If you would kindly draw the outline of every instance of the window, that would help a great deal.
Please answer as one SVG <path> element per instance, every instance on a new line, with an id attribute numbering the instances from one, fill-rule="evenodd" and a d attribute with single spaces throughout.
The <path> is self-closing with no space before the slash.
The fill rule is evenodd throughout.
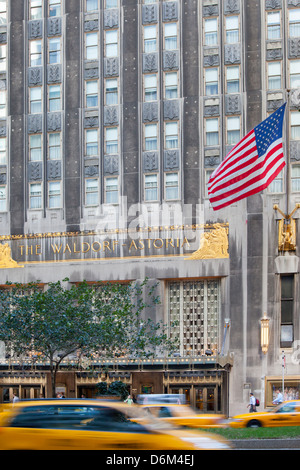
<path id="1" fill-rule="evenodd" d="M 49 182 L 48 187 L 49 207 L 50 208 L 60 208 L 61 206 L 61 183 L 59 182 Z"/>
<path id="2" fill-rule="evenodd" d="M 145 201 L 157 201 L 158 199 L 158 175 L 156 174 L 146 174 L 148 175 L 144 175 L 145 189 Z"/>
<path id="3" fill-rule="evenodd" d="M 293 111 L 290 113 L 291 121 L 291 139 L 294 140 L 300 140 L 300 115 L 299 111 Z"/>
<path id="4" fill-rule="evenodd" d="M 61 1 L 59 0 L 49 0 L 49 15 L 50 17 L 61 16 Z"/>
<path id="5" fill-rule="evenodd" d="M 6 24 L 7 22 L 7 1 L 5 0 L 0 0 L 0 25 Z"/>
<path id="6" fill-rule="evenodd" d="M 226 68 L 226 79 L 227 93 L 239 93 L 240 91 L 240 75 L 239 66 L 230 66 Z"/>
<path id="7" fill-rule="evenodd" d="M 144 96 L 145 102 L 158 100 L 157 99 L 157 75 L 155 74 L 148 74 L 144 75 Z"/>
<path id="8" fill-rule="evenodd" d="M 85 37 L 86 39 L 86 59 L 89 60 L 93 60 L 98 59 L 98 34 L 96 33 L 87 33 Z"/>
<path id="9" fill-rule="evenodd" d="M 105 36 L 105 56 L 108 57 L 117 57 L 118 55 L 118 31 L 116 30 L 112 30 L 110 31 L 106 31 Z"/>
<path id="10" fill-rule="evenodd" d="M 118 129 L 117 127 L 113 127 L 111 128 L 106 128 L 105 131 L 105 153 L 108 154 L 117 154 L 118 152 Z"/>
<path id="11" fill-rule="evenodd" d="M 32 209 L 41 209 L 42 207 L 42 187 L 41 183 L 31 183 L 29 189 L 29 208 Z"/>
<path id="12" fill-rule="evenodd" d="M 214 95 L 218 94 L 218 69 L 216 68 L 209 68 L 205 69 L 205 94 L 208 95 Z"/>
<path id="13" fill-rule="evenodd" d="M 225 18 L 226 38 L 226 42 L 229 43 L 235 43 L 239 42 L 239 20 L 238 16 L 230 16 Z"/>
<path id="14" fill-rule="evenodd" d="M 296 164 L 292 164 L 294 165 L 291 165 L 291 188 L 293 192 L 300 192 L 300 165 Z"/>
<path id="15" fill-rule="evenodd" d="M 50 85 L 49 88 L 49 112 L 53 112 L 60 111 L 61 109 L 61 90 L 60 85 Z"/>
<path id="16" fill-rule="evenodd" d="M 30 113 L 32 114 L 41 113 L 42 111 L 42 91 L 41 87 L 32 87 L 34 88 L 30 88 L 29 94 L 30 104 Z"/>
<path id="17" fill-rule="evenodd" d="M 280 347 L 283 348 L 292 347 L 293 339 L 293 328 L 294 306 L 294 275 L 287 275 L 285 276 L 281 276 L 281 326 L 280 343 Z"/>
<path id="18" fill-rule="evenodd" d="M 61 63 L 61 45 L 60 38 L 52 38 L 50 39 L 49 40 L 49 64 L 52 64 Z"/>
<path id="19" fill-rule="evenodd" d="M 219 339 L 220 291 L 219 280 L 178 281 L 167 282 L 167 305 L 168 325 L 172 326 L 170 329 L 170 339 L 180 338 L 179 352 L 182 357 L 204 355 L 206 348 L 216 353 L 219 348 Z"/>
<path id="20" fill-rule="evenodd" d="M 106 178 L 105 179 L 105 202 L 109 204 L 117 204 L 118 202 L 118 177 L 108 177 Z"/>
<path id="21" fill-rule="evenodd" d="M 98 153 L 98 131 L 95 129 L 88 129 L 90 130 L 86 130 L 86 155 L 88 156 L 97 155 Z"/>
<path id="22" fill-rule="evenodd" d="M 214 19 L 206 19 L 204 22 L 204 43 L 206 46 L 210 46 L 217 45 L 218 43 L 218 22 L 216 18 L 212 18 Z"/>
<path id="23" fill-rule="evenodd" d="M 118 0 L 105 0 L 105 8 L 108 9 L 113 8 L 117 8 L 118 6 Z"/>
<path id="24" fill-rule="evenodd" d="M 281 35 L 280 18 L 280 13 L 278 12 L 272 12 L 267 14 L 267 39 L 280 39 Z"/>
<path id="25" fill-rule="evenodd" d="M 293 9 L 289 10 L 289 36 L 292 37 L 300 37 L 300 9 Z"/>
<path id="26" fill-rule="evenodd" d="M 96 107 L 98 106 L 98 81 L 94 80 L 92 81 L 87 81 L 86 84 L 86 106 L 87 108 Z"/>
<path id="27" fill-rule="evenodd" d="M 106 79 L 105 84 L 105 97 L 106 105 L 114 105 L 118 104 L 118 80 L 116 79 Z"/>
<path id="28" fill-rule="evenodd" d="M 56 132 L 57 133 L 49 133 L 48 136 L 48 158 L 51 160 L 57 160 L 61 159 L 61 137 L 60 133 Z"/>
<path id="29" fill-rule="evenodd" d="M 1 90 L 0 93 L 0 116 L 1 118 L 5 118 L 6 116 L 6 90 Z"/>
<path id="30" fill-rule="evenodd" d="M 30 19 L 33 20 L 41 19 L 42 17 L 42 0 L 31 0 L 30 3 Z"/>
<path id="31" fill-rule="evenodd" d="M 0 72 L 2 72 L 6 71 L 6 62 L 7 50 L 7 46 L 6 44 L 2 44 L 1 46 L 0 44 Z"/>
<path id="32" fill-rule="evenodd" d="M 30 49 L 30 66 L 32 67 L 37 66 L 41 66 L 42 64 L 42 44 L 41 40 L 33 40 L 35 41 L 30 41 L 29 45 Z"/>
<path id="33" fill-rule="evenodd" d="M 300 88 L 300 60 L 291 60 L 290 63 L 290 86 L 292 89 L 299 88 Z"/>
<path id="34" fill-rule="evenodd" d="M 267 189 L 269 193 L 282 193 L 283 191 L 283 171 L 281 171 L 274 179 L 269 185 Z"/>
<path id="35" fill-rule="evenodd" d="M 165 74 L 165 99 L 174 99 L 178 98 L 178 79 L 177 72 L 170 72 L 166 73 Z"/>
<path id="36" fill-rule="evenodd" d="M 219 143 L 219 125 L 217 117 L 212 119 L 206 119 L 205 123 L 206 125 L 206 145 L 209 146 L 218 145 Z"/>
<path id="37" fill-rule="evenodd" d="M 178 122 L 169 122 L 165 123 L 165 148 L 168 149 L 178 148 Z"/>
<path id="38" fill-rule="evenodd" d="M 0 212 L 6 212 L 7 208 L 7 201 L 6 190 L 6 186 L 0 186 Z"/>
<path id="39" fill-rule="evenodd" d="M 281 63 L 279 62 L 272 62 L 268 63 L 268 89 L 271 90 L 277 89 L 281 89 Z"/>
<path id="40" fill-rule="evenodd" d="M 165 23 L 164 26 L 164 49 L 167 50 L 174 50 L 178 48 L 177 43 L 177 24 L 175 23 Z"/>
<path id="41" fill-rule="evenodd" d="M 165 200 L 175 200 L 179 198 L 179 186 L 178 173 L 166 173 L 165 176 Z"/>
<path id="42" fill-rule="evenodd" d="M 29 157 L 30 161 L 41 161 L 42 159 L 42 135 L 40 134 L 33 134 L 29 136 Z"/>
<path id="43" fill-rule="evenodd" d="M 99 195 L 99 180 L 95 178 L 91 179 L 86 179 L 86 205 L 89 206 L 93 206 L 98 205 Z"/>
<path id="44" fill-rule="evenodd" d="M 238 143 L 240 139 L 240 118 L 235 116 L 231 116 L 233 117 L 227 117 L 227 144 L 230 145 L 234 145 Z"/>
<path id="45" fill-rule="evenodd" d="M 6 151 L 7 145 L 7 138 L 5 137 L 0 137 L 0 164 L 6 164 L 7 162 L 7 149 Z"/>
<path id="46" fill-rule="evenodd" d="M 156 25 L 150 25 L 148 26 L 144 26 L 144 52 L 147 53 L 155 52 L 157 47 L 157 37 L 156 39 L 157 34 L 157 30 Z"/>
<path id="47" fill-rule="evenodd" d="M 157 150 L 157 124 L 146 124 L 144 130 L 145 128 L 145 143 L 144 148 L 146 151 L 150 151 Z"/>
<path id="48" fill-rule="evenodd" d="M 94 11 L 98 10 L 98 0 L 86 0 L 86 9 L 87 13 L 89 11 Z"/>

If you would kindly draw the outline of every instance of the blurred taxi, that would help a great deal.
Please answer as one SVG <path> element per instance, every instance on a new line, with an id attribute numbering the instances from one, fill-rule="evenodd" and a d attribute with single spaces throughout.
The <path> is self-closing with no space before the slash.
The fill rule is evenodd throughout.
<path id="1" fill-rule="evenodd" d="M 287 401 L 280 404 L 267 411 L 258 412 L 243 414 L 235 416 L 230 420 L 230 426 L 234 428 L 255 427 L 268 427 L 291 426 L 300 426 L 300 401 L 291 400 L 293 401 Z"/>
<path id="2" fill-rule="evenodd" d="M 20 401 L 11 405 L 9 411 L 0 412 L 0 450 L 129 450 L 134 449 L 147 450 L 225 450 L 231 448 L 229 443 L 220 437 L 194 431 L 188 431 L 167 426 L 161 426 L 159 421 L 151 419 L 142 423 L 134 421 L 140 411 L 137 405 L 128 406 L 120 402 L 79 399 L 58 399 L 46 400 Z"/>
<path id="3" fill-rule="evenodd" d="M 138 395 L 138 401 L 144 410 L 145 413 L 148 413 L 156 418 L 161 419 L 173 425 L 194 428 L 202 428 L 223 427 L 227 426 L 227 421 L 224 415 L 212 414 L 198 414 L 189 406 L 185 404 L 185 395 L 175 394 L 147 394 L 147 395 Z"/>

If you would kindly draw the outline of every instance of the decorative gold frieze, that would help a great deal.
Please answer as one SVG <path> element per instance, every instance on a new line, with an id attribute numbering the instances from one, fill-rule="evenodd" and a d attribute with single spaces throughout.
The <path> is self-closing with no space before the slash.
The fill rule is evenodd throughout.
<path id="1" fill-rule="evenodd" d="M 4 244 L 0 244 L 0 269 L 5 268 L 16 268 L 25 267 L 21 265 L 20 265 L 15 261 L 12 259 L 11 254 L 11 249 L 7 242 Z"/>
<path id="2" fill-rule="evenodd" d="M 229 257 L 228 250 L 228 228 L 225 228 L 221 223 L 215 223 L 211 231 L 207 231 L 201 234 L 200 245 L 199 249 L 194 252 L 188 259 L 210 259 L 227 258 Z"/>

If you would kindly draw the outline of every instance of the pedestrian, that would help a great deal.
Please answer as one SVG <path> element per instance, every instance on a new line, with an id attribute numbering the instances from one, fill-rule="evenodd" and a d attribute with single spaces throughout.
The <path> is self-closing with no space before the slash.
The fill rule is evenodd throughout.
<path id="1" fill-rule="evenodd" d="M 250 398 L 248 406 L 247 404 L 248 409 L 250 406 L 250 413 L 252 412 L 256 412 L 256 400 L 252 392 L 250 394 Z"/>
<path id="2" fill-rule="evenodd" d="M 130 405 L 133 403 L 133 400 L 131 396 L 132 395 L 128 395 L 127 399 L 124 400 L 124 402 Z"/>
<path id="3" fill-rule="evenodd" d="M 276 392 L 277 395 L 274 401 L 273 400 L 273 404 L 279 404 L 283 402 L 283 396 L 279 389 Z"/>

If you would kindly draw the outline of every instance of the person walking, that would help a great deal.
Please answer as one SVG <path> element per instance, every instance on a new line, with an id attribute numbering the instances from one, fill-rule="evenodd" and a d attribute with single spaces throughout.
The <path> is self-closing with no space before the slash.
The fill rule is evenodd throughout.
<path id="1" fill-rule="evenodd" d="M 256 412 L 256 400 L 252 392 L 251 391 L 250 396 L 249 405 L 248 403 L 247 407 L 250 408 L 250 413 L 252 412 Z"/>

